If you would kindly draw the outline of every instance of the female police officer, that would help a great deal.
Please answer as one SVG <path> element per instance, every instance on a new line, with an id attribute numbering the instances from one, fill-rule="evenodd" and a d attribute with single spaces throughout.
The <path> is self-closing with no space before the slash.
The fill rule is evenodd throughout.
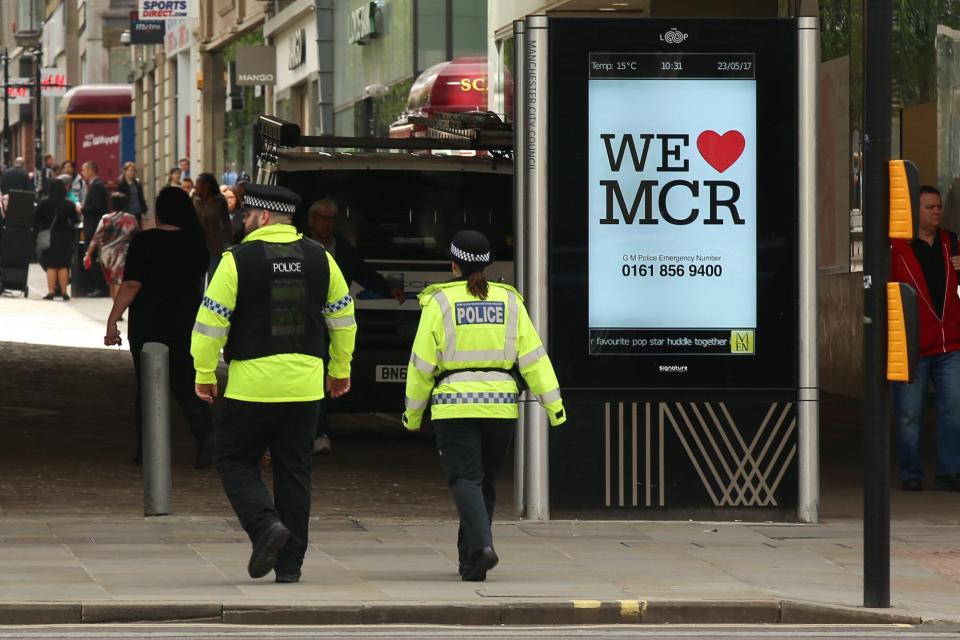
<path id="1" fill-rule="evenodd" d="M 511 371 L 517 369 L 546 410 L 552 426 L 566 421 L 555 372 L 515 288 L 486 280 L 482 269 L 492 261 L 488 239 L 478 231 L 462 230 L 454 236 L 450 248 L 454 280 L 426 287 L 419 297 L 422 313 L 408 368 L 404 425 L 411 430 L 418 430 L 425 410 L 429 403 L 437 440 L 460 519 L 458 546 L 461 578 L 465 581 L 482 581 L 499 560 L 492 545 L 491 525 L 495 503 L 495 477 L 508 450 L 518 414 L 518 384 Z"/>

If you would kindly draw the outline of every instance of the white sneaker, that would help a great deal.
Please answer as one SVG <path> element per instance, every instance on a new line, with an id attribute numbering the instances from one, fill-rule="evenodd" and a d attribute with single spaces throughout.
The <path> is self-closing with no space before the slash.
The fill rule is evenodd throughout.
<path id="1" fill-rule="evenodd" d="M 325 435 L 321 435 L 315 439 L 313 449 L 314 455 L 330 455 L 332 451 L 332 445 L 329 436 Z"/>

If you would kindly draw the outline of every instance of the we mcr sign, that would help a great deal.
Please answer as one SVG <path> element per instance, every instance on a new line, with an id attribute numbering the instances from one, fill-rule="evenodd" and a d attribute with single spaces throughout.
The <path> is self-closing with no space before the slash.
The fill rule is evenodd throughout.
<path id="1" fill-rule="evenodd" d="M 655 162 L 658 176 L 640 180 L 628 207 L 619 179 L 599 180 L 600 185 L 605 189 L 606 205 L 600 224 L 608 225 L 627 224 L 657 224 L 662 220 L 668 224 L 687 225 L 699 220 L 706 225 L 724 225 L 719 211 L 721 207 L 727 211 L 733 224 L 742 225 L 746 223 L 736 206 L 742 191 L 737 181 L 718 179 L 691 179 L 680 177 L 663 180 L 660 176 L 689 176 L 691 172 L 691 135 L 684 133 L 646 133 L 618 135 L 611 133 L 603 133 L 599 135 L 603 142 L 608 168 L 616 174 L 627 173 L 643 174 L 647 169 L 648 161 Z M 721 135 L 711 129 L 696 135 L 696 152 L 719 176 L 737 162 L 745 149 L 745 139 L 740 131 L 732 130 Z M 694 205 L 679 206 L 680 197 Z M 630 161 L 625 167 L 625 156 L 629 156 Z M 675 189 L 678 193 L 671 200 L 671 194 Z M 672 210 L 670 202 L 678 203 Z M 657 206 L 656 216 L 654 212 L 654 202 Z M 705 216 L 700 215 L 705 207 Z"/>

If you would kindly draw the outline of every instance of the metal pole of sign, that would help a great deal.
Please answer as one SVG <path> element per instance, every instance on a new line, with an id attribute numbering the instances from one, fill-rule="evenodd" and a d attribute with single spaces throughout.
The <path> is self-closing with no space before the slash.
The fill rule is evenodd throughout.
<path id="1" fill-rule="evenodd" d="M 865 123 L 864 132 L 865 174 L 864 183 L 864 364 L 865 377 L 864 426 L 864 607 L 884 608 L 890 606 L 890 415 L 887 396 L 886 363 L 887 314 L 886 285 L 890 275 L 888 230 L 889 226 L 888 162 L 891 154 L 892 45 L 893 0 L 872 0 L 865 5 L 864 105 Z"/>
<path id="2" fill-rule="evenodd" d="M 42 154 L 42 88 L 42 51 L 39 43 L 34 52 L 36 67 L 35 86 L 36 84 L 36 112 L 34 116 L 35 120 L 35 165 L 36 169 L 35 180 L 35 184 L 38 191 L 42 188 L 44 164 Z"/>
<path id="3" fill-rule="evenodd" d="M 144 345 L 141 354 L 141 375 L 143 434 L 144 512 L 145 516 L 169 515 L 171 511 L 171 469 L 169 365 L 169 349 L 165 344 L 151 342 Z"/>
<path id="4" fill-rule="evenodd" d="M 526 254 L 527 258 L 525 297 L 531 319 L 544 344 L 548 346 L 547 295 L 547 71 L 548 25 L 547 16 L 537 15 L 526 18 L 526 41 L 523 77 L 525 84 L 522 90 L 526 95 L 524 121 L 525 137 L 523 149 L 527 174 L 525 212 L 527 220 Z M 526 519 L 544 521 L 549 520 L 548 422 L 541 407 L 532 407 L 525 422 L 526 448 Z"/>
<path id="5" fill-rule="evenodd" d="M 2 58 L 3 62 L 4 85 L 3 94 L 3 105 L 4 111 L 3 120 L 2 151 L 3 155 L 1 164 L 5 167 L 9 165 L 10 161 L 10 138 L 11 134 L 9 120 L 9 58 L 8 51 L 5 47 Z"/>
<path id="6" fill-rule="evenodd" d="M 817 97 L 819 50 L 819 34 L 818 17 L 798 17 L 798 139 L 799 233 L 799 351 L 798 444 L 799 476 L 798 517 L 801 522 L 816 523 L 819 518 L 818 372 L 817 331 L 818 322 L 816 257 L 817 253 L 816 223 L 817 133 Z"/>
<path id="7" fill-rule="evenodd" d="M 514 248 L 515 282 L 522 295 L 525 291 L 526 262 L 525 241 L 525 209 L 526 167 L 523 141 L 524 137 L 524 91 L 517 88 L 526 86 L 524 72 L 524 54 L 526 50 L 525 24 L 521 19 L 513 22 L 514 48 L 514 67 L 517 71 L 520 80 L 513 91 L 514 101 L 513 107 L 514 141 Z M 525 436 L 525 417 L 530 403 L 521 403 L 514 445 L 514 494 L 517 517 L 523 517 L 525 510 Z"/>

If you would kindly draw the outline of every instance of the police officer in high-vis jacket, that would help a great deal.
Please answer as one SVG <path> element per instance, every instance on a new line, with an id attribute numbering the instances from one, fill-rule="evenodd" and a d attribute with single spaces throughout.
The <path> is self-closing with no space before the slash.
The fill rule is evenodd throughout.
<path id="1" fill-rule="evenodd" d="M 258 579 L 274 569 L 277 582 L 298 582 L 307 545 L 313 437 L 324 389 L 336 398 L 350 390 L 350 365 L 356 334 L 352 300 L 338 266 L 319 243 L 299 235 L 291 223 L 299 197 L 284 187 L 251 184 L 246 187 L 244 224 L 247 234 L 241 244 L 224 253 L 202 301 L 192 335 L 197 395 L 211 403 L 217 396 L 216 370 L 221 347 L 229 366 L 223 424 L 216 433 L 215 450 L 216 466 L 229 500 L 254 546 L 247 572 Z M 273 456 L 274 497 L 270 495 L 260 475 L 258 460 L 268 446 Z M 325 374 L 323 361 L 329 338 L 329 371 Z"/>
<path id="2" fill-rule="evenodd" d="M 513 374 L 517 369 L 531 391 L 545 407 L 551 425 L 557 426 L 566 420 L 556 374 L 516 290 L 508 285 L 486 281 L 482 269 L 493 261 L 488 239 L 479 232 L 464 229 L 454 236 L 450 248 L 454 280 L 426 287 L 419 297 L 422 313 L 407 372 L 404 424 L 409 430 L 418 430 L 428 405 L 439 448 L 460 519 L 458 546 L 461 578 L 465 581 L 482 581 L 499 560 L 493 548 L 491 526 L 495 503 L 495 478 L 510 447 L 518 414 L 518 383 Z"/>

